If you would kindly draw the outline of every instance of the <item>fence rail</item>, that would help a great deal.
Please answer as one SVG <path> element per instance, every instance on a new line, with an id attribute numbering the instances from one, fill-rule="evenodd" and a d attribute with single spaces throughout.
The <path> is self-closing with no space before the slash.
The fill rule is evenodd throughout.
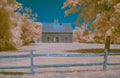
<path id="1" fill-rule="evenodd" d="M 90 54 L 33 54 L 33 57 L 42 56 L 56 57 L 79 57 L 82 56 L 80 57 L 84 56 L 82 57 L 86 56 L 87 57 L 92 56 L 96 56 L 94 57 L 99 56 L 104 56 L 104 54 L 96 54 L 92 53 Z M 4 56 L 0 56 L 0 59 L 4 59 L 13 58 L 25 58 L 30 57 L 30 54 L 27 54 L 23 55 L 10 55 Z M 115 55 L 115 54 L 114 53 L 114 55 Z"/>
<path id="2" fill-rule="evenodd" d="M 120 55 L 120 52 L 110 52 L 107 54 L 112 55 Z"/>
<path id="3" fill-rule="evenodd" d="M 30 57 L 30 54 L 27 54 L 23 55 L 10 55 L 4 56 L 0 56 L 0 59 L 6 59 L 11 58 L 9 59 L 14 58 L 25 58 Z"/>
<path id="4" fill-rule="evenodd" d="M 28 58 L 29 56 L 30 60 L 30 66 L 0 66 L 0 69 L 18 69 L 25 68 L 29 68 L 32 70 L 30 71 L 32 75 L 34 72 L 34 68 L 38 68 L 39 66 L 41 68 L 46 67 L 44 68 L 49 67 L 64 67 L 79 66 L 90 66 L 99 65 L 103 65 L 103 70 L 106 71 L 107 69 L 107 65 L 120 65 L 120 63 L 108 63 L 108 55 L 120 55 L 120 52 L 115 53 L 117 52 L 108 52 L 107 48 L 106 50 L 105 48 L 104 53 L 100 54 L 90 53 L 92 54 L 88 53 L 90 54 L 34 54 L 32 49 L 30 52 L 30 54 L 20 55 L 11 55 L 7 56 L 9 55 L 5 56 L 0 56 L 0 59 L 6 59 L 10 58 L 8 59 L 13 58 Z M 97 57 L 100 56 L 104 56 L 104 62 L 90 63 L 76 64 L 58 64 L 44 65 L 40 64 L 42 65 L 34 65 L 34 57 L 39 57 L 37 56 L 42 56 L 57 57 L 95 57 L 93 56 Z"/>

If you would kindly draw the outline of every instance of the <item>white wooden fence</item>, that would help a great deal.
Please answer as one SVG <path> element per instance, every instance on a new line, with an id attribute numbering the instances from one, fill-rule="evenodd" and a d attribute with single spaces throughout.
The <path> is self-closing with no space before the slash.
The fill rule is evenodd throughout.
<path id="1" fill-rule="evenodd" d="M 120 52 L 108 52 L 107 48 L 106 50 L 105 48 L 104 53 L 100 54 L 99 52 L 99 54 L 93 53 L 85 54 L 87 53 L 83 54 L 34 54 L 33 50 L 30 50 L 30 54 L 20 55 L 14 55 L 4 56 L 0 56 L 0 60 L 4 59 L 19 58 L 30 58 L 30 66 L 0 66 L 0 69 L 17 69 L 26 68 L 30 68 L 31 69 L 30 73 L 32 74 L 35 73 L 34 70 L 34 68 L 41 68 L 45 67 L 43 68 L 48 67 L 64 67 L 79 66 L 90 66 L 99 65 L 103 65 L 103 70 L 106 71 L 107 69 L 107 65 L 120 65 L 120 63 L 108 63 L 108 55 L 120 55 Z M 34 57 L 39 57 L 37 56 L 42 56 L 57 57 L 85 57 L 83 56 L 88 57 L 95 57 L 104 56 L 104 62 L 91 63 L 77 64 L 60 64 L 46 65 L 34 65 L 34 59 L 33 61 Z"/>

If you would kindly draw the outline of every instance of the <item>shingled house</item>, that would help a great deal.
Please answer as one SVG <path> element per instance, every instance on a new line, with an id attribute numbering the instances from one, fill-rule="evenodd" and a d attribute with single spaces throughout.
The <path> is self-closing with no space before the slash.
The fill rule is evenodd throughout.
<path id="1" fill-rule="evenodd" d="M 72 42 L 72 27 L 71 23 L 62 23 L 60 24 L 56 18 L 54 21 L 54 23 L 43 23 L 42 26 L 43 24 L 42 28 L 43 26 L 42 31 L 42 42 L 50 43 L 54 42 L 52 43 L 67 43 Z"/>

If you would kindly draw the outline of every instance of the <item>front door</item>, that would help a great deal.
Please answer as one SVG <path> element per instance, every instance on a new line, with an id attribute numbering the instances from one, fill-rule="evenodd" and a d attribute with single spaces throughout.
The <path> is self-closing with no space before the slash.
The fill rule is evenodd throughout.
<path id="1" fill-rule="evenodd" d="M 53 42 L 59 42 L 59 37 L 54 37 L 53 40 Z"/>
<path id="2" fill-rule="evenodd" d="M 56 42 L 59 42 L 59 37 L 56 37 Z"/>

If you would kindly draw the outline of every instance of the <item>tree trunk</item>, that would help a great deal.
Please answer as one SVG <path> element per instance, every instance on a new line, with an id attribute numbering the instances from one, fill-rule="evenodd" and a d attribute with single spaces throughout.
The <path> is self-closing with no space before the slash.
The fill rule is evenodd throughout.
<path id="1" fill-rule="evenodd" d="M 110 51 L 110 36 L 107 36 L 106 38 L 105 45 L 105 49 L 109 49 L 107 50 Z"/>

